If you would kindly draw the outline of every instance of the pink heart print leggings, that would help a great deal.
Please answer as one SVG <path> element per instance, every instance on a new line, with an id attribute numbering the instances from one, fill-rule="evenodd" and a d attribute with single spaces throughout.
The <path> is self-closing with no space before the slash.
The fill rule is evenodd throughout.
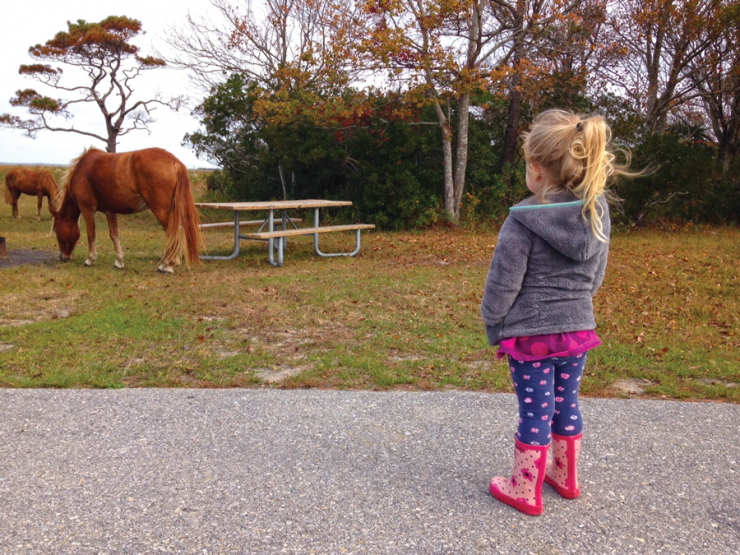
<path id="1" fill-rule="evenodd" d="M 517 437 L 523 443 L 540 446 L 550 444 L 552 432 L 565 436 L 579 435 L 583 428 L 582 417 L 579 409 L 578 394 L 587 355 L 585 352 L 571 357 L 555 357 L 537 361 L 520 362 L 509 356 L 510 369 L 518 399 L 520 416 Z"/>

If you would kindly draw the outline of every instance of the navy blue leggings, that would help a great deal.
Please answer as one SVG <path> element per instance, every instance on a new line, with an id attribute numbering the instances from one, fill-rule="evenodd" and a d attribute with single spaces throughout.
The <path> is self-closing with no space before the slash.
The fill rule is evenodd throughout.
<path id="1" fill-rule="evenodd" d="M 585 352 L 576 356 L 564 358 L 550 358 L 538 361 L 520 362 L 509 356 L 510 369 L 519 403 L 520 418 L 517 436 L 521 442 L 532 445 L 548 445 L 551 440 L 551 431 L 559 435 L 572 436 L 581 433 L 583 426 L 582 419 L 578 404 L 578 392 L 587 356 Z"/>

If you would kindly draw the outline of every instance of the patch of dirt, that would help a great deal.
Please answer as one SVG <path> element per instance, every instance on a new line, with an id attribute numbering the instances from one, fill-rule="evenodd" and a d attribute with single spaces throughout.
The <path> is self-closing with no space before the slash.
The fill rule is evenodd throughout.
<path id="1" fill-rule="evenodd" d="M 466 362 L 465 365 L 472 370 L 483 372 L 487 372 L 492 371 L 494 367 L 494 363 L 488 360 L 476 360 L 474 361 Z"/>
<path id="2" fill-rule="evenodd" d="M 646 388 L 653 384 L 651 381 L 645 379 L 631 378 L 632 379 L 619 380 L 613 383 L 612 387 L 620 393 L 631 395 L 644 395 Z"/>
<path id="3" fill-rule="evenodd" d="M 266 350 L 271 352 L 294 351 L 298 349 L 302 345 L 313 342 L 311 338 L 312 331 L 308 330 L 291 330 L 287 329 L 283 331 L 267 331 L 262 333 L 263 337 L 257 339 L 262 341 Z"/>
<path id="4" fill-rule="evenodd" d="M 410 354 L 406 354 L 397 349 L 389 349 L 388 360 L 395 362 L 407 362 L 405 361 L 413 362 L 417 362 L 426 358 L 421 356 Z"/>
<path id="5" fill-rule="evenodd" d="M 40 313 L 33 319 L 22 319 L 0 318 L 0 327 L 9 327 L 22 326 L 45 320 L 63 319 L 69 317 L 73 312 L 73 310 L 68 308 L 62 308 L 60 309 L 53 309 L 49 311 L 44 311 Z"/>
<path id="6" fill-rule="evenodd" d="M 8 259 L 0 259 L 0 269 L 10 268 L 22 265 L 38 264 L 49 263 L 58 261 L 58 253 L 54 253 L 46 251 L 34 250 L 12 250 L 8 252 Z"/>
<path id="7" fill-rule="evenodd" d="M 740 386 L 738 383 L 720 379 L 699 379 L 695 380 L 704 385 L 715 385 L 713 386 L 719 385 L 724 386 L 728 388 L 734 388 Z"/>
<path id="8" fill-rule="evenodd" d="M 219 349 L 215 349 L 214 351 L 216 355 L 217 355 L 221 358 L 232 358 L 241 354 L 243 353 L 236 351 L 223 350 Z"/>
<path id="9" fill-rule="evenodd" d="M 30 324 L 34 323 L 34 320 L 14 319 L 10 319 L 0 318 L 0 327 L 10 327 L 21 326 Z"/>
<path id="10" fill-rule="evenodd" d="M 136 357 L 129 359 L 125 364 L 123 368 L 128 369 L 133 366 L 141 364 L 147 361 L 145 360 L 147 359 L 140 357 Z"/>
<path id="11" fill-rule="evenodd" d="M 27 297 L 17 297 L 11 300 L 9 305 L 0 310 L 0 327 L 7 327 L 22 326 L 46 320 L 64 319 L 70 317 L 75 311 L 73 305 L 84 295 L 78 291 L 69 293 L 50 293 L 31 298 Z"/>
<path id="12" fill-rule="evenodd" d="M 15 348 L 15 345 L 7 343 L 0 341 L 0 352 L 9 351 Z"/>
<path id="13" fill-rule="evenodd" d="M 281 382 L 291 377 L 297 376 L 309 368 L 306 366 L 296 366 L 280 365 L 274 368 L 259 368 L 253 370 L 256 376 L 260 379 L 269 383 L 276 383 Z"/>
<path id="14" fill-rule="evenodd" d="M 303 348 L 308 345 L 330 345 L 340 343 L 345 339 L 338 334 L 334 328 L 325 328 L 294 330 L 288 329 L 276 330 L 264 329 L 255 334 L 256 329 L 240 328 L 231 332 L 242 341 L 247 341 L 253 345 L 258 346 L 266 352 L 284 357 L 298 358 Z"/>

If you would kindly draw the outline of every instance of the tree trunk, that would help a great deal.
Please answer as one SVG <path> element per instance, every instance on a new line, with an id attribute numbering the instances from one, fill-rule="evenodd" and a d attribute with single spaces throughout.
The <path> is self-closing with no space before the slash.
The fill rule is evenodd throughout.
<path id="1" fill-rule="evenodd" d="M 509 107 L 507 124 L 505 132 L 503 148 L 499 173 L 504 174 L 509 166 L 513 164 L 516 159 L 518 140 L 520 132 L 519 123 L 521 118 L 522 108 L 522 94 L 519 89 L 520 79 L 517 69 L 513 76 L 509 88 Z M 502 203 L 504 207 L 508 207 L 512 203 L 513 176 L 510 176 L 508 180 L 505 184 L 505 189 Z"/>
<path id="2" fill-rule="evenodd" d="M 443 157 L 444 163 L 444 210 L 448 213 L 448 217 L 456 224 L 459 220 L 459 213 L 455 214 L 455 192 L 453 174 L 452 133 L 451 123 L 449 119 L 445 114 L 438 102 L 435 102 L 434 108 L 438 118 L 442 134 Z"/>
<path id="3" fill-rule="evenodd" d="M 287 200 L 288 196 L 287 195 L 287 186 L 285 178 L 283 169 L 281 164 L 278 164 L 278 169 L 282 187 L 283 195 L 283 200 Z"/>
<path id="4" fill-rule="evenodd" d="M 500 169 L 502 173 L 507 165 L 512 163 L 516 160 L 517 147 L 517 143 L 519 135 L 519 122 L 521 118 L 522 106 L 522 93 L 518 90 L 519 80 L 519 76 L 515 74 L 512 80 L 512 85 L 509 89 L 509 107 L 507 124 L 505 132 L 502 156 L 501 160 Z"/>
<path id="5" fill-rule="evenodd" d="M 656 107 L 657 99 L 654 93 L 649 90 L 648 95 L 646 109 L 646 136 L 654 135 L 656 133 L 657 125 L 657 119 L 658 119 Z"/>
<path id="6" fill-rule="evenodd" d="M 729 144 L 721 142 L 719 146 L 718 155 L 718 160 L 723 168 L 723 173 L 727 173 L 729 170 L 732 158 L 732 155 L 729 148 Z"/>
<path id="7" fill-rule="evenodd" d="M 728 173 L 733 159 L 740 149 L 740 123 L 736 119 L 729 122 L 729 128 L 720 138 L 718 156 L 718 161 L 722 164 L 723 173 Z"/>
<path id="8" fill-rule="evenodd" d="M 666 84 L 666 90 L 659 98 L 660 80 L 660 72 L 664 48 L 664 43 L 671 15 L 671 10 L 673 2 L 669 0 L 666 4 L 660 7 L 659 19 L 653 28 L 650 28 L 645 38 L 646 56 L 645 60 L 647 72 L 648 85 L 646 106 L 647 110 L 646 130 L 648 135 L 661 133 L 665 130 L 667 110 L 671 104 L 666 101 L 671 99 L 676 85 Z"/>
<path id="9" fill-rule="evenodd" d="M 667 128 L 667 118 L 671 103 L 667 100 L 672 97 L 675 87 L 667 85 L 668 88 L 660 98 L 652 94 L 648 97 L 647 110 L 647 129 L 648 135 L 663 134 Z"/>
<path id="10" fill-rule="evenodd" d="M 509 110 L 500 167 L 501 175 L 515 161 L 519 134 L 519 123 L 521 118 L 523 98 L 520 88 L 521 83 L 520 64 L 524 56 L 524 12 L 525 8 L 522 2 L 518 0 L 514 25 L 516 41 L 513 52 L 512 65 L 514 72 L 508 85 L 509 97 Z M 511 202 L 511 194 L 513 187 L 513 177 L 510 177 L 506 184 L 502 202 L 507 208 Z"/>
<path id="11" fill-rule="evenodd" d="M 469 119 L 470 93 L 466 93 L 461 96 L 458 102 L 458 125 L 455 167 L 453 181 L 454 201 L 453 208 L 453 212 L 455 223 L 459 222 L 461 211 L 461 202 L 465 184 L 467 162 L 468 158 L 469 132 Z"/>
<path id="12" fill-rule="evenodd" d="M 724 173 L 729 171 L 732 160 L 740 149 L 740 80 L 738 80 L 734 98 L 726 106 L 725 99 L 718 85 L 712 85 L 717 91 L 700 85 L 706 114 L 709 116 L 714 134 L 717 140 L 718 150 L 718 161 L 721 165 Z"/>
<path id="13" fill-rule="evenodd" d="M 106 146 L 106 152 L 111 153 L 116 153 L 117 139 L 121 127 L 117 127 L 112 121 L 112 119 L 109 115 L 105 114 L 106 124 L 107 137 Z"/>
<path id="14" fill-rule="evenodd" d="M 110 153 L 114 153 L 116 152 L 117 140 L 117 133 L 112 135 L 109 131 L 108 139 L 106 145 L 106 152 Z"/>

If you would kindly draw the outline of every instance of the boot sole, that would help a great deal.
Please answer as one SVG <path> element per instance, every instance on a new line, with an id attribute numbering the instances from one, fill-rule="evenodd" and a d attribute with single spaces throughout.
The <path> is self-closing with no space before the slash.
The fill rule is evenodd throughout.
<path id="1" fill-rule="evenodd" d="M 538 506 L 519 502 L 515 499 L 501 492 L 492 483 L 489 487 L 489 491 L 494 498 L 512 507 L 525 514 L 532 516 L 539 516 L 543 511 L 544 506 L 542 505 Z"/>
<path id="2" fill-rule="evenodd" d="M 550 485 L 556 490 L 558 494 L 567 499 L 574 499 L 579 497 L 580 493 L 580 487 L 576 490 L 572 490 L 564 488 L 556 483 L 546 475 L 544 481 Z"/>

